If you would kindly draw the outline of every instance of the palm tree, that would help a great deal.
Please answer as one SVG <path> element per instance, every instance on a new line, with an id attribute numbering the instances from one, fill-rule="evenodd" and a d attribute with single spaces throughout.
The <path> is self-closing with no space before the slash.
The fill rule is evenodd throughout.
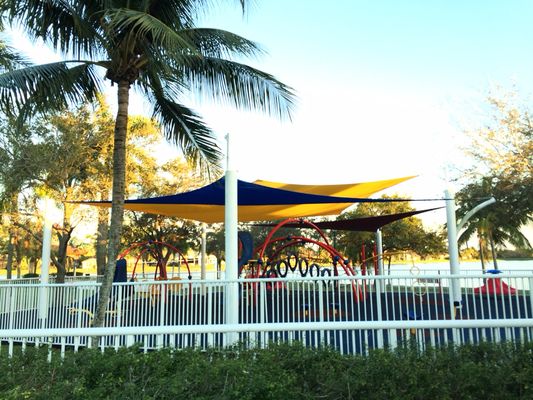
<path id="1" fill-rule="evenodd" d="M 496 246 L 508 243 L 519 248 L 530 248 L 531 245 L 520 229 L 532 221 L 530 187 L 531 189 L 531 179 L 517 182 L 512 179 L 503 177 L 489 176 L 478 181 L 467 185 L 458 192 L 456 197 L 458 206 L 457 214 L 460 218 L 485 199 L 493 196 L 498 200 L 495 204 L 481 210 L 469 220 L 459 238 L 459 243 L 465 243 L 476 233 L 480 241 L 480 253 L 482 266 L 484 270 L 484 260 L 483 256 L 484 250 L 483 243 L 489 243 L 492 256 L 494 269 L 497 269 L 497 250 Z"/>
<path id="2" fill-rule="evenodd" d="M 112 206 L 107 263 L 94 325 L 101 326 L 110 294 L 116 256 L 121 236 L 123 213 L 125 178 L 125 145 L 127 137 L 128 108 L 130 91 L 134 88 L 148 98 L 153 108 L 153 116 L 158 120 L 166 137 L 181 148 L 185 155 L 198 166 L 215 165 L 221 157 L 213 133 L 198 114 L 180 103 L 184 95 L 194 94 L 231 104 L 241 109 L 258 110 L 283 119 L 290 117 L 293 100 L 292 90 L 268 74 L 236 61 L 234 56 L 252 56 L 260 54 L 261 50 L 255 43 L 227 31 L 195 27 L 195 21 L 199 12 L 203 12 L 215 2 L 209 0 L 5 0 L 0 5 L 0 10 L 9 21 L 22 27 L 32 39 L 41 39 L 66 55 L 65 61 L 33 66 L 0 76 L 0 104 L 5 110 L 14 109 L 21 117 L 63 107 L 74 102 L 94 100 L 105 78 L 117 86 L 118 109 L 115 123 L 114 138 Z M 239 0 L 243 13 L 247 1 Z M 106 75 L 98 75 L 99 68 Z"/>

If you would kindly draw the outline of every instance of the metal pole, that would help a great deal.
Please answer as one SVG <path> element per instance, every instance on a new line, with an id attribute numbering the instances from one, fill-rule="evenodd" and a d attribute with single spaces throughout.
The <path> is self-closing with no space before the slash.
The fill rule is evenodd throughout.
<path id="1" fill-rule="evenodd" d="M 381 229 L 377 229 L 376 234 L 377 261 L 377 268 L 378 266 L 377 275 L 379 276 L 383 275 L 383 259 L 382 238 L 382 234 Z M 384 282 L 378 278 L 375 282 L 376 288 L 376 295 L 377 317 L 380 322 L 382 319 L 382 308 L 381 295 L 384 291 L 382 286 Z M 378 348 L 383 348 L 383 331 L 378 329 L 377 334 Z"/>
<path id="2" fill-rule="evenodd" d="M 42 262 L 41 267 L 40 282 L 41 286 L 39 289 L 39 317 L 41 321 L 41 327 L 45 328 L 48 315 L 48 294 L 49 270 L 51 247 L 52 227 L 53 223 L 51 215 L 52 213 L 52 200 L 46 197 L 44 201 L 43 236 L 42 249 L 42 254 L 41 258 Z"/>
<path id="3" fill-rule="evenodd" d="M 383 253 L 382 236 L 382 232 L 379 228 L 376 232 L 376 239 L 377 255 L 378 275 L 383 275 Z"/>
<path id="4" fill-rule="evenodd" d="M 230 156 L 231 150 L 230 136 L 228 133 L 225 137 L 227 141 L 227 161 L 225 177 L 225 257 L 226 261 L 225 272 L 225 279 L 231 281 L 226 287 L 226 297 L 225 306 L 226 324 L 234 325 L 238 323 L 239 298 L 238 285 L 235 281 L 238 274 L 238 233 L 237 229 L 238 221 L 238 206 L 237 173 L 234 169 L 233 163 Z M 238 336 L 236 332 L 229 332 L 227 336 L 227 340 L 226 344 L 230 345 L 235 344 L 238 340 Z"/>
<path id="5" fill-rule="evenodd" d="M 446 189 L 445 192 L 446 203 L 447 225 L 448 247 L 450 263 L 450 273 L 457 276 L 460 272 L 459 256 L 457 236 L 457 229 L 455 209 L 455 200 L 453 195 L 450 190 Z M 453 306 L 457 308 L 461 306 L 461 301 L 462 301 L 460 280 L 457 278 L 453 278 L 451 284 L 451 298 L 453 302 Z"/>

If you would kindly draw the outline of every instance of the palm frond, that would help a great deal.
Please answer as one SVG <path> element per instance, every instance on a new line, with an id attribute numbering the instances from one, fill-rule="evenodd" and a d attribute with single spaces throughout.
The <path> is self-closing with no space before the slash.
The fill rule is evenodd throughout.
<path id="1" fill-rule="evenodd" d="M 290 119 L 295 100 L 295 95 L 293 89 L 279 81 L 272 75 L 243 64 L 232 61 L 215 58 L 203 58 L 191 56 L 195 60 L 189 62 L 185 65 L 176 65 L 177 79 L 182 79 L 186 81 L 191 91 L 206 99 L 230 104 L 239 109 L 259 111 L 283 120 Z"/>
<path id="2" fill-rule="evenodd" d="M 164 53 L 166 57 L 170 57 L 174 59 L 178 62 L 185 62 L 188 60 L 182 56 L 193 54 L 200 55 L 194 44 L 187 35 L 182 35 L 180 31 L 176 31 L 155 17 L 147 13 L 130 9 L 112 9 L 107 11 L 105 17 L 108 21 L 107 25 L 110 30 L 114 31 L 117 38 L 126 37 L 124 40 L 130 41 L 132 46 L 137 47 L 143 45 L 147 48 L 150 47 Z M 131 52 L 136 49 L 130 49 Z"/>
<path id="3" fill-rule="evenodd" d="M 166 98 L 162 92 L 153 91 L 154 105 L 155 103 L 153 116 L 159 123 L 167 140 L 173 143 L 181 149 L 187 158 L 200 167 L 204 167 L 209 166 L 213 169 L 217 169 L 221 158 L 221 153 L 216 143 L 212 130 L 202 121 L 201 117 L 190 109 Z"/>
<path id="4" fill-rule="evenodd" d="M 202 55 L 207 57 L 222 58 L 228 58 L 236 55 L 249 57 L 261 55 L 265 53 L 258 44 L 243 37 L 227 31 L 219 29 L 203 28 L 184 29 L 180 33 L 186 37 L 194 44 L 196 48 L 200 49 Z"/>
<path id="5" fill-rule="evenodd" d="M 0 3 L 0 12 L 4 12 L 11 23 L 20 25 L 32 39 L 39 38 L 63 53 L 71 55 L 75 58 L 80 58 L 85 56 L 94 57 L 102 48 L 96 44 L 101 40 L 98 22 L 102 15 L 101 10 L 104 2 L 100 1 L 60 0 L 5 0 Z"/>
<path id="6" fill-rule="evenodd" d="M 100 79 L 95 72 L 93 64 L 77 62 L 71 67 L 72 62 L 57 62 L 53 63 L 28 67 L 0 74 L 0 107 L 7 113 L 12 115 L 19 113 L 24 117 L 36 112 L 41 113 L 54 110 L 60 110 L 70 104 L 94 100 L 100 89 Z"/>
<path id="7" fill-rule="evenodd" d="M 199 15 L 203 15 L 209 12 L 212 7 L 220 4 L 219 0 L 151 0 L 144 2 L 140 2 L 146 4 L 145 11 L 164 22 L 175 30 L 193 26 Z M 246 11 L 249 0 L 233 0 L 241 6 L 243 14 Z"/>
<path id="8" fill-rule="evenodd" d="M 19 54 L 12 48 L 6 45 L 0 41 L 0 71 L 11 71 L 21 67 L 29 66 L 30 62 L 26 58 Z"/>
<path id="9" fill-rule="evenodd" d="M 189 92 L 188 86 L 182 80 L 177 79 L 173 70 L 163 63 L 152 59 L 145 69 L 141 71 L 139 79 L 134 84 L 135 89 L 142 95 L 146 95 L 151 96 L 152 91 L 160 92 L 163 97 L 177 101 L 182 98 L 184 94 Z M 153 71 L 159 71 L 156 73 Z"/>

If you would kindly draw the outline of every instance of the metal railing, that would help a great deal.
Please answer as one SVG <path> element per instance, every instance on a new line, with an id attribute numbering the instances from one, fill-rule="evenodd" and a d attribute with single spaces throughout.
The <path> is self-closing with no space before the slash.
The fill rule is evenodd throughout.
<path id="1" fill-rule="evenodd" d="M 100 336 L 100 346 L 117 348 L 139 342 L 146 350 L 164 346 L 181 347 L 221 347 L 239 341 L 248 346 L 264 346 L 273 341 L 299 341 L 308 346 L 331 346 L 344 353 L 363 353 L 373 348 L 394 347 L 405 341 L 415 341 L 422 347 L 451 343 L 473 343 L 485 340 L 497 341 L 508 340 L 533 340 L 533 273 L 494 275 L 475 274 L 463 275 L 404 275 L 303 278 L 294 276 L 281 279 L 242 279 L 231 281 L 170 280 L 123 283 L 114 284 L 103 328 L 90 328 L 98 300 L 99 283 L 93 282 L 78 282 L 66 284 L 32 284 L 0 285 L 0 336 L 12 346 L 17 343 L 47 343 L 64 347 L 88 346 L 92 335 Z M 238 325 L 226 325 L 225 287 L 236 282 L 239 289 Z M 452 280 L 459 280 L 461 288 L 461 304 L 455 304 L 450 293 Z"/>
<path id="2" fill-rule="evenodd" d="M 40 278 L 34 277 L 32 278 L 24 278 L 4 279 L 0 279 L 0 285 L 6 285 L 35 284 L 40 284 Z M 82 276 L 65 276 L 65 283 L 82 282 L 90 281 L 99 282 L 102 280 L 103 276 L 89 275 L 84 275 Z M 56 276 L 49 276 L 49 283 L 56 283 Z"/>

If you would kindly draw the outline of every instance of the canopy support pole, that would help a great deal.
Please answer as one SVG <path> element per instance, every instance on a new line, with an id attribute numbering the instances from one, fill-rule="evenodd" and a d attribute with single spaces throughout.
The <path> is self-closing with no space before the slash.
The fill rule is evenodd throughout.
<path id="1" fill-rule="evenodd" d="M 238 206 L 237 173 L 234 169 L 233 163 L 230 156 L 230 136 L 228 133 L 225 138 L 227 142 L 227 160 L 225 176 L 225 280 L 227 281 L 225 307 L 226 324 L 233 325 L 237 325 L 239 321 L 239 288 L 236 280 L 238 277 Z M 226 339 L 226 345 L 232 345 L 236 344 L 238 340 L 238 336 L 236 332 L 228 332 Z"/>

